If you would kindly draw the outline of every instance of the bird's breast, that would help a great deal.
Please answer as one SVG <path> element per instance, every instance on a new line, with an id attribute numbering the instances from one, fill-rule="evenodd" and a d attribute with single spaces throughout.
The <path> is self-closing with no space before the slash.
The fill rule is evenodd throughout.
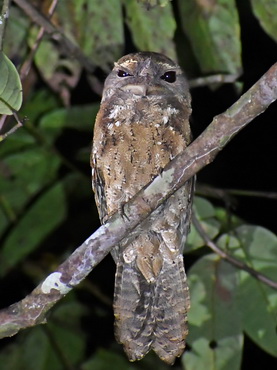
<path id="1" fill-rule="evenodd" d="M 97 164 L 104 178 L 108 214 L 118 209 L 121 204 L 127 201 L 164 169 L 166 164 L 187 146 L 186 131 L 181 130 L 182 113 L 179 108 L 153 99 L 140 97 L 139 99 L 129 99 L 123 104 L 111 104 L 102 106 L 96 123 L 93 149 Z"/>

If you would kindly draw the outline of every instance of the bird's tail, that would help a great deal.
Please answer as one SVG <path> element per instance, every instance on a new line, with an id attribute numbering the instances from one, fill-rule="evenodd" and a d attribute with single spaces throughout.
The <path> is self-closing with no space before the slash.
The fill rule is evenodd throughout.
<path id="1" fill-rule="evenodd" d="M 161 269 L 156 279 L 152 282 L 148 282 L 138 269 L 134 261 L 130 263 L 118 261 L 116 275 L 114 301 L 115 327 L 115 332 L 117 340 L 124 345 L 124 349 L 131 361 L 140 360 L 152 348 L 162 360 L 169 364 L 173 364 L 176 357 L 182 356 L 185 346 L 185 339 L 188 333 L 187 326 L 187 312 L 190 306 L 189 299 L 189 295 L 182 255 L 180 255 L 173 261 L 164 261 Z"/>

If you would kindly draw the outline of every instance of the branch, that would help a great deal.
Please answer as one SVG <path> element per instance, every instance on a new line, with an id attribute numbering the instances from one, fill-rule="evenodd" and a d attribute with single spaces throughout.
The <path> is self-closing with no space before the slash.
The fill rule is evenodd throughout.
<path id="1" fill-rule="evenodd" d="M 277 289 L 277 282 L 274 281 L 266 277 L 266 276 L 250 267 L 244 263 L 228 254 L 216 245 L 209 237 L 199 222 L 193 214 L 192 219 L 193 223 L 200 236 L 202 237 L 208 247 L 209 247 L 217 254 L 231 264 L 247 272 L 256 279 L 262 282 L 275 289 Z"/>
<path id="2" fill-rule="evenodd" d="M 94 72 L 96 67 L 77 45 L 76 45 L 68 38 L 57 28 L 43 15 L 32 5 L 30 1 L 24 0 L 14 0 L 15 3 L 37 24 L 44 29 L 44 31 L 52 37 L 55 41 L 59 43 L 59 44 L 67 54 L 68 56 L 76 58 L 83 67 L 84 67 L 86 71 L 90 73 Z"/>
<path id="3" fill-rule="evenodd" d="M 181 153 L 168 164 L 160 175 L 147 185 L 126 204 L 123 211 L 124 217 L 117 213 L 113 215 L 70 256 L 56 271 L 51 274 L 29 295 L 19 302 L 7 308 L 0 311 L 0 337 L 11 336 L 15 334 L 21 329 L 45 322 L 45 315 L 50 308 L 73 288 L 81 282 L 102 259 L 109 253 L 113 246 L 119 243 L 127 234 L 136 233 L 135 228 L 141 223 L 160 205 L 189 179 L 201 169 L 213 161 L 216 156 L 231 139 L 252 120 L 266 109 L 271 103 L 277 99 L 277 62 L 267 72 L 262 78 L 231 107 L 225 112 L 215 117 L 212 122 L 207 128 L 185 151 Z"/>

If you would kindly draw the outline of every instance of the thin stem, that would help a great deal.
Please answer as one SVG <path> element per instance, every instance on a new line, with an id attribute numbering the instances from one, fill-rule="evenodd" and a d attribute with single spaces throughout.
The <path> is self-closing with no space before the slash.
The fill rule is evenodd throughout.
<path id="1" fill-rule="evenodd" d="M 223 198 L 224 199 L 229 197 L 230 196 L 256 197 L 277 200 L 277 192 L 265 191 L 248 190 L 236 189 L 224 189 L 218 188 L 205 184 L 200 183 L 202 184 L 197 184 L 196 191 L 197 194 L 219 199 Z"/>
<path id="2" fill-rule="evenodd" d="M 30 53 L 23 64 L 22 65 L 20 69 L 20 76 L 22 80 L 26 78 L 29 72 L 32 63 L 36 52 L 41 42 L 45 32 L 45 29 L 42 25 L 39 30 L 35 41 L 33 45 L 32 46 Z M 49 19 L 50 19 L 54 12 L 58 2 L 58 0 L 52 0 L 52 2 L 50 6 L 48 11 L 48 15 Z"/>
<path id="3" fill-rule="evenodd" d="M 233 83 L 237 80 L 240 75 L 238 74 L 216 74 L 218 75 L 213 75 L 209 76 L 201 77 L 189 80 L 189 84 L 190 88 L 195 88 L 209 85 L 227 83 Z"/>
<path id="4" fill-rule="evenodd" d="M 43 15 L 32 5 L 30 1 L 24 0 L 14 0 L 15 3 L 37 24 L 44 28 L 45 32 L 51 36 L 55 41 L 59 43 L 59 44 L 68 55 L 77 59 L 83 68 L 85 68 L 89 73 L 93 73 L 96 67 L 77 45 L 76 45 L 68 38 L 64 35 L 62 31 L 57 28 Z"/>
<path id="5" fill-rule="evenodd" d="M 254 191 L 252 190 L 233 189 L 232 189 L 226 189 L 222 191 L 225 191 L 227 194 L 239 196 L 253 197 L 257 197 L 269 199 L 273 199 L 277 200 L 277 193 L 275 192 Z"/>
<path id="6" fill-rule="evenodd" d="M 10 0 L 4 0 L 3 3 L 3 4 L 0 17 L 0 51 L 2 51 L 3 47 L 3 43 L 5 31 L 7 20 L 9 16 L 9 12 Z"/>
<path id="7" fill-rule="evenodd" d="M 13 114 L 17 122 L 17 124 L 10 129 L 10 130 L 5 133 L 1 135 L 0 136 L 0 142 L 4 140 L 10 135 L 14 133 L 17 129 L 23 126 L 23 122 L 21 122 L 19 118 L 16 113 L 17 112 L 13 112 Z M 3 115 L 1 118 L 1 123 L 4 124 L 7 117 L 8 117 L 7 115 Z"/>
<path id="8" fill-rule="evenodd" d="M 194 215 L 192 217 L 193 224 L 200 235 L 204 240 L 207 246 L 211 248 L 212 250 L 226 261 L 242 270 L 246 271 L 247 272 L 256 279 L 277 290 L 277 282 L 274 281 L 270 279 L 264 275 L 237 259 L 233 257 L 224 251 L 215 244 L 209 237 L 202 227 L 200 223 Z"/>

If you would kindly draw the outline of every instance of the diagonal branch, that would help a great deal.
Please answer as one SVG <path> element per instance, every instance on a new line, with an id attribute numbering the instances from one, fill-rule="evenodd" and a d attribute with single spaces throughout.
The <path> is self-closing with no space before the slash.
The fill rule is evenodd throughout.
<path id="1" fill-rule="evenodd" d="M 124 208 L 124 219 L 120 214 L 116 213 L 78 248 L 55 272 L 51 274 L 29 295 L 19 302 L 5 309 L 0 312 L 0 337 L 11 336 L 15 334 L 21 329 L 45 322 L 45 315 L 48 310 L 74 287 L 81 282 L 102 259 L 109 253 L 111 249 L 123 239 L 125 235 L 135 231 L 136 226 L 142 222 L 160 205 L 198 171 L 213 161 L 216 156 L 231 139 L 252 120 L 261 113 L 273 102 L 277 99 L 277 62 L 267 72 L 256 84 L 225 112 L 215 117 L 212 122 L 207 128 L 185 151 L 181 153 L 165 167 L 164 171 L 127 203 Z"/>

